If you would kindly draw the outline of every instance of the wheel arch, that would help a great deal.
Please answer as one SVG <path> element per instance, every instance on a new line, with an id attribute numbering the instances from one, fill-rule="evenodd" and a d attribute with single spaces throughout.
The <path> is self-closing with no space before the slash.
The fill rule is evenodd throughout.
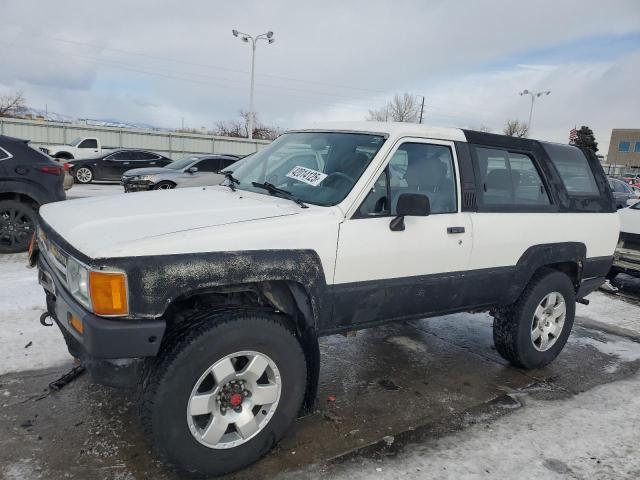
<path id="1" fill-rule="evenodd" d="M 522 293 L 531 280 L 544 269 L 549 269 L 559 271 L 567 275 L 571 280 L 576 291 L 581 284 L 586 257 L 586 244 L 579 242 L 564 242 L 559 243 L 536 245 L 529 247 L 519 259 L 516 266 L 515 281 L 507 293 L 506 303 L 513 303 Z"/>
<path id="2" fill-rule="evenodd" d="M 53 158 L 63 159 L 67 160 L 71 160 L 74 159 L 74 155 L 69 152 L 65 151 L 61 151 L 54 154 L 53 153 Z"/>
<path id="3" fill-rule="evenodd" d="M 307 385 L 301 415 L 311 413 L 315 406 L 319 379 L 320 357 L 316 326 L 317 319 L 312 306 L 312 301 L 309 291 L 299 282 L 287 280 L 266 280 L 259 282 L 231 285 L 186 292 L 170 304 L 163 315 L 167 323 L 165 335 L 172 336 L 175 332 L 185 327 L 180 322 L 191 319 L 189 327 L 195 323 L 215 321 L 216 312 L 232 310 L 263 311 L 283 314 L 278 317 L 282 323 L 295 334 L 303 349 L 307 366 Z M 188 311 L 191 315 L 185 316 L 180 313 Z"/>

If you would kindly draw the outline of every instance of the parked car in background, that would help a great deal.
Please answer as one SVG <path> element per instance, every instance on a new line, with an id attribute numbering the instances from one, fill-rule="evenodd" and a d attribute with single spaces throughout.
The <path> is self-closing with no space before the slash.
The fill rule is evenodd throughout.
<path id="1" fill-rule="evenodd" d="M 625 181 L 618 179 L 609 177 L 608 179 L 609 185 L 613 193 L 616 205 L 616 208 L 620 209 L 628 206 L 628 201 L 636 199 L 636 194 L 631 187 Z"/>
<path id="2" fill-rule="evenodd" d="M 121 182 L 126 192 L 167 189 L 200 186 L 207 186 L 220 184 L 224 179 L 224 175 L 219 173 L 237 161 L 239 157 L 232 155 L 190 155 L 169 164 L 162 168 L 140 168 L 129 170 L 122 175 Z"/>
<path id="3" fill-rule="evenodd" d="M 69 190 L 73 186 L 74 182 L 74 178 L 71 174 L 71 165 L 67 162 L 63 162 L 62 165 L 64 173 L 64 177 L 63 186 L 65 191 Z"/>
<path id="4" fill-rule="evenodd" d="M 54 158 L 67 160 L 79 158 L 87 158 L 99 156 L 107 151 L 103 147 L 99 138 L 93 137 L 78 137 L 69 144 L 61 145 L 47 145 L 39 147 L 39 150 L 48 155 Z"/>
<path id="5" fill-rule="evenodd" d="M 147 150 L 129 149 L 118 149 L 98 157 L 92 158 L 74 160 L 70 161 L 72 174 L 78 183 L 86 184 L 98 180 L 119 180 L 124 172 L 133 168 L 152 167 L 162 167 L 171 163 L 172 160 L 159 154 Z"/>
<path id="6" fill-rule="evenodd" d="M 619 211 L 621 230 L 618 244 L 614 255 L 613 266 L 607 278 L 612 279 L 620 273 L 623 272 L 640 278 L 640 201 L 632 206 Z"/>
<path id="7" fill-rule="evenodd" d="M 25 251 L 35 230 L 35 219 L 40 205 L 66 199 L 63 187 L 63 180 L 64 170 L 59 164 L 40 152 L 30 147 L 28 141 L 0 135 L 0 253 L 11 253 Z"/>

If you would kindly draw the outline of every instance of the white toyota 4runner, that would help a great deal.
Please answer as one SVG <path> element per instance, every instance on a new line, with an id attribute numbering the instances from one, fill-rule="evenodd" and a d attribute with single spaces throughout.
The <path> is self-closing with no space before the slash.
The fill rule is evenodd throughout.
<path id="1" fill-rule="evenodd" d="M 318 337 L 394 322 L 461 311 L 489 311 L 494 316 L 495 349 L 518 368 L 540 368 L 552 361 L 562 351 L 572 328 L 576 304 L 606 279 L 618 238 L 619 222 L 612 194 L 596 156 L 576 147 L 471 131 L 415 125 L 366 122 L 324 125 L 285 133 L 260 152 L 238 163 L 221 186 L 83 199 L 42 206 L 31 263 L 37 263 L 50 314 L 64 334 L 71 354 L 79 358 L 97 382 L 117 386 L 141 386 L 140 415 L 151 444 L 162 459 L 186 471 L 218 475 L 246 466 L 270 450 L 298 415 L 313 409 L 320 367 Z"/>

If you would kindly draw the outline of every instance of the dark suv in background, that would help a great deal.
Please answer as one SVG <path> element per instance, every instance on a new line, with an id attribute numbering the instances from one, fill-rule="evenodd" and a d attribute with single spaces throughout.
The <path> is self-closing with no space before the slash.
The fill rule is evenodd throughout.
<path id="1" fill-rule="evenodd" d="M 42 153 L 30 147 L 28 141 L 0 135 L 0 253 L 14 253 L 27 250 L 31 238 L 35 228 L 35 219 L 38 208 L 44 204 L 66 199 L 63 187 L 64 169 L 61 165 Z"/>

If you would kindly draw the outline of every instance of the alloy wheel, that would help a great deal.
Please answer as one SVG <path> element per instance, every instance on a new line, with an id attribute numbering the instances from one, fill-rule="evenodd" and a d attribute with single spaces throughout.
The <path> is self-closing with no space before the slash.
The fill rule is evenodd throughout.
<path id="1" fill-rule="evenodd" d="M 551 292 L 544 297 L 535 310 L 532 322 L 531 331 L 531 340 L 535 349 L 542 352 L 549 350 L 555 344 L 562 332 L 566 317 L 566 304 L 563 295 L 558 292 Z"/>
<path id="2" fill-rule="evenodd" d="M 87 183 L 91 182 L 93 176 L 92 172 L 89 168 L 85 167 L 80 167 L 76 172 L 76 176 L 77 180 L 81 183 Z"/>
<path id="3" fill-rule="evenodd" d="M 281 395 L 282 385 L 279 370 L 273 361 L 264 354 L 253 351 L 242 351 L 228 355 L 215 363 L 204 372 L 196 382 L 190 395 L 187 407 L 187 420 L 190 432 L 198 442 L 212 449 L 226 449 L 235 447 L 246 442 L 263 430 L 275 412 Z"/>
<path id="4" fill-rule="evenodd" d="M 0 209 L 0 246 L 11 248 L 26 246 L 29 242 L 34 230 L 33 221 L 26 207 L 15 207 L 11 206 Z"/>

